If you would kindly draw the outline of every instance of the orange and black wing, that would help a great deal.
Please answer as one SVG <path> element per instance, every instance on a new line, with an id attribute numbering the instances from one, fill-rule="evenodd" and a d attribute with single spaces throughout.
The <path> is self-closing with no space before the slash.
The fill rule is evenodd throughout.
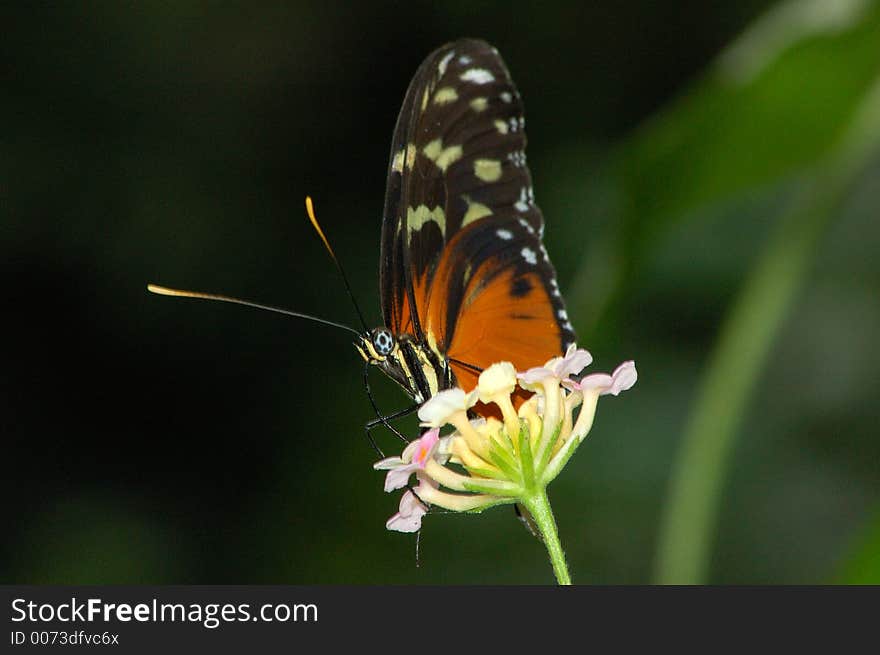
<path id="1" fill-rule="evenodd" d="M 536 204 L 525 154 L 523 103 L 498 52 L 482 40 L 460 40 L 435 50 L 419 68 L 407 92 L 392 142 L 382 232 L 380 287 L 384 323 L 397 334 L 408 333 L 449 360 L 460 386 L 472 389 L 479 371 L 495 361 L 511 360 L 519 370 L 538 365 L 562 352 L 575 338 L 556 280 L 555 273 L 542 242 L 544 218 Z"/>

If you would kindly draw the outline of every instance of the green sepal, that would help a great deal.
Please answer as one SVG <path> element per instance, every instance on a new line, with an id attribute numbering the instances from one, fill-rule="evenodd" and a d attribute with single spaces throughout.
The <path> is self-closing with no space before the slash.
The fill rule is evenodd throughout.
<path id="1" fill-rule="evenodd" d="M 488 468 L 476 467 L 465 467 L 468 473 L 472 476 L 477 476 L 494 480 L 508 481 L 510 478 L 504 470 L 500 471 Z"/>
<path id="2" fill-rule="evenodd" d="M 482 480 L 478 482 L 474 481 L 463 482 L 462 485 L 466 491 L 504 497 L 517 498 L 523 494 L 523 489 L 521 485 L 509 482 L 490 480 Z"/>
<path id="3" fill-rule="evenodd" d="M 551 459 L 547 466 L 542 469 L 541 475 L 543 484 L 546 485 L 556 477 L 561 471 L 577 449 L 582 441 L 574 437 L 570 437 L 568 441 L 564 444 L 556 456 L 558 459 Z"/>
<path id="4" fill-rule="evenodd" d="M 518 464 L 509 451 L 500 446 L 494 439 L 490 439 L 490 445 L 488 454 L 490 461 L 507 475 L 507 479 L 514 480 L 519 480 L 521 477 Z"/>
<path id="5" fill-rule="evenodd" d="M 511 497 L 502 497 L 504 498 L 499 498 L 479 507 L 465 511 L 464 513 L 473 514 L 479 514 L 486 510 L 496 506 L 513 504 L 517 502 L 517 498 Z"/>
<path id="6" fill-rule="evenodd" d="M 535 480 L 535 474 L 533 457 L 528 422 L 522 422 L 519 437 L 519 455 L 524 489 L 533 489 Z"/>
<path id="7" fill-rule="evenodd" d="M 542 472 L 545 470 L 550 460 L 561 431 L 563 423 L 561 420 L 553 432 L 552 436 L 547 445 L 544 452 L 541 455 L 538 470 Z"/>

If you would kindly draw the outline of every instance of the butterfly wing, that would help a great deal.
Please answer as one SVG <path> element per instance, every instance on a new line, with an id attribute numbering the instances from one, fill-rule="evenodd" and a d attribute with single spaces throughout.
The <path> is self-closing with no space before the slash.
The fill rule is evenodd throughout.
<path id="1" fill-rule="evenodd" d="M 460 386 L 473 388 L 479 371 L 495 361 L 509 360 L 520 370 L 544 363 L 576 339 L 556 283 L 555 272 L 542 243 L 543 217 L 534 200 L 531 178 L 525 159 L 526 142 L 522 101 L 497 50 L 481 40 L 460 40 L 437 49 L 421 65 L 408 89 L 393 137 L 383 221 L 380 284 L 385 324 L 397 334 L 409 334 L 449 360 Z"/>

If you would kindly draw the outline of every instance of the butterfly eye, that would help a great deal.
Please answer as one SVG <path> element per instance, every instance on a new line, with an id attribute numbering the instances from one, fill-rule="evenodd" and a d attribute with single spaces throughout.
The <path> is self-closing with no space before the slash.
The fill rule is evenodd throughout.
<path id="1" fill-rule="evenodd" d="M 394 338 L 390 330 L 383 328 L 378 328 L 373 331 L 372 338 L 372 343 L 375 350 L 380 356 L 386 356 L 390 354 L 394 347 Z"/>

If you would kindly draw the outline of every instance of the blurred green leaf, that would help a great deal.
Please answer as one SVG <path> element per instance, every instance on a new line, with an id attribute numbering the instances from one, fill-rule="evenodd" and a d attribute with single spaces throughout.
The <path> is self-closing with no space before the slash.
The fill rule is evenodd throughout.
<path id="1" fill-rule="evenodd" d="M 875 152 L 880 140 L 880 90 L 877 56 L 867 59 L 874 74 L 856 106 L 847 110 L 846 120 L 834 121 L 836 146 L 818 167 L 804 177 L 791 209 L 784 215 L 773 238 L 765 246 L 761 256 L 747 278 L 722 327 L 683 438 L 682 450 L 674 470 L 658 547 L 657 580 L 662 583 L 691 584 L 704 582 L 708 573 L 712 536 L 729 457 L 736 433 L 771 346 L 800 287 L 821 234 L 846 197 L 848 189 Z M 857 58 L 850 62 L 856 70 L 864 70 L 866 62 Z M 860 32 L 856 31 L 851 38 L 860 41 Z M 782 168 L 783 157 L 775 164 Z"/>
<path id="2" fill-rule="evenodd" d="M 829 171 L 809 179 L 771 241 L 767 245 L 730 310 L 707 368 L 682 440 L 681 453 L 673 470 L 669 497 L 661 530 L 658 554 L 658 582 L 672 584 L 697 584 L 705 582 L 717 511 L 732 447 L 750 396 L 757 383 L 768 353 L 800 287 L 821 234 L 848 190 L 853 174 L 849 166 L 840 171 L 833 167 Z"/>
<path id="3" fill-rule="evenodd" d="M 758 21 L 720 56 L 711 70 L 669 106 L 639 128 L 615 155 L 612 175 L 616 180 L 617 219 L 610 222 L 615 255 L 606 251 L 601 298 L 597 298 L 595 271 L 587 260 L 575 277 L 568 295 L 574 315 L 597 317 L 620 292 L 650 250 L 670 229 L 701 209 L 756 189 L 765 189 L 817 164 L 835 151 L 875 78 L 880 60 L 880 5 L 850 0 L 818 4 L 811 0 L 785 3 Z"/>
<path id="4" fill-rule="evenodd" d="M 151 516 L 135 514 L 125 503 L 87 497 L 80 497 L 60 502 L 35 516 L 28 532 L 28 543 L 35 545 L 19 556 L 17 581 L 32 584 L 160 584 L 179 580 L 187 565 L 181 556 L 187 546 L 163 524 Z"/>
<path id="5" fill-rule="evenodd" d="M 876 512 L 862 533 L 857 538 L 851 554 L 843 564 L 841 573 L 839 577 L 839 582 L 845 584 L 880 584 L 880 512 Z"/>
<path id="6" fill-rule="evenodd" d="M 647 124 L 626 145 L 620 155 L 623 196 L 627 201 L 626 217 L 631 233 L 638 234 L 643 246 L 649 245 L 653 237 L 689 212 L 743 190 L 767 185 L 818 162 L 835 148 L 876 77 L 880 55 L 880 6 L 874 4 L 845 30 L 829 11 L 829 32 L 812 34 L 798 42 L 783 41 L 775 59 L 763 51 L 764 66 L 744 78 L 742 67 L 732 63 L 744 58 L 747 45 L 764 50 L 762 43 L 754 43 L 749 34 L 765 30 L 760 22 L 718 59 L 716 67 L 696 87 Z M 797 6 L 808 12 L 815 3 L 798 2 Z M 777 22 L 772 14 L 766 20 Z"/>

